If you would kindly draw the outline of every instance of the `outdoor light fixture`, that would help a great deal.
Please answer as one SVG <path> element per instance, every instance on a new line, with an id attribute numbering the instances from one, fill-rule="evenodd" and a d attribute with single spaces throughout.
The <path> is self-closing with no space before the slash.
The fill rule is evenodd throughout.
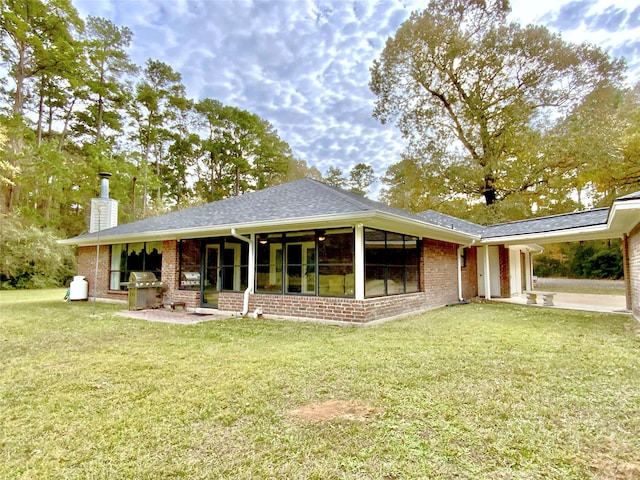
<path id="1" fill-rule="evenodd" d="M 326 239 L 326 232 L 323 230 L 318 230 L 316 233 L 318 241 L 321 242 L 325 241 Z"/>
<path id="2" fill-rule="evenodd" d="M 268 243 L 268 239 L 267 235 L 263 234 L 260 234 L 258 237 L 258 242 L 262 245 L 264 245 Z"/>

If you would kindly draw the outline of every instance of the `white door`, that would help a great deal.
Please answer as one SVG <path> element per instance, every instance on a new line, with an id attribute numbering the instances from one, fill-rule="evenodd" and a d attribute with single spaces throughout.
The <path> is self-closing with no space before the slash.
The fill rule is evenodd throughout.
<path id="1" fill-rule="evenodd" d="M 500 275 L 499 250 L 497 246 L 488 246 L 489 256 L 489 269 L 490 293 L 492 297 L 500 297 L 501 293 L 500 286 Z M 486 247 L 480 247 L 478 250 L 477 268 L 478 272 L 478 295 L 482 297 L 486 297 L 485 292 L 485 261 Z"/>

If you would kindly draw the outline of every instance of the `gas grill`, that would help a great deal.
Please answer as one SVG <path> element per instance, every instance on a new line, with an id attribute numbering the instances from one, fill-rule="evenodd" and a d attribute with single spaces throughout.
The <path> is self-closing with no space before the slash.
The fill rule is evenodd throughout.
<path id="1" fill-rule="evenodd" d="M 162 306 L 162 297 L 164 288 L 164 283 L 158 280 L 152 272 L 131 272 L 129 278 L 129 282 L 125 283 L 128 288 L 128 302 L 129 310 L 138 310 L 148 308 L 158 308 Z"/>

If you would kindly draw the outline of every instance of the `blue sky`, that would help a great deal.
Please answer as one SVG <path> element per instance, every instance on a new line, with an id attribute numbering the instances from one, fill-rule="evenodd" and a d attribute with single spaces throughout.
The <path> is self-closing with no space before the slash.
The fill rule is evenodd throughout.
<path id="1" fill-rule="evenodd" d="M 374 97 L 368 88 L 370 66 L 383 49 L 386 40 L 414 10 L 422 10 L 429 2 L 416 0 L 343 1 L 274 0 L 268 1 L 192 0 L 72 0 L 82 17 L 89 15 L 104 17 L 133 31 L 134 37 L 129 53 L 133 61 L 141 66 L 150 58 L 163 61 L 181 73 L 189 97 L 196 99 L 210 97 L 255 113 L 274 124 L 282 139 L 290 144 L 295 155 L 324 173 L 332 165 L 346 172 L 357 163 L 370 164 L 378 176 L 382 176 L 388 167 L 399 159 L 405 143 L 394 125 L 380 125 L 372 116 Z M 561 33 L 567 41 L 593 43 L 609 51 L 612 55 L 625 57 L 629 65 L 628 84 L 640 81 L 640 0 L 512 0 L 512 19 L 524 24 L 542 24 Z M 377 184 L 369 196 L 376 197 Z"/>

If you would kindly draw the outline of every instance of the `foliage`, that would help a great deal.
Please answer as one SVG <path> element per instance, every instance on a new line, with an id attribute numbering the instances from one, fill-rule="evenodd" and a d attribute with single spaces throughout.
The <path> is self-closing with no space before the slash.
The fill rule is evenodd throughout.
<path id="1" fill-rule="evenodd" d="M 343 188 L 346 186 L 347 182 L 341 169 L 337 167 L 331 166 L 327 171 L 324 180 L 328 185 L 338 188 Z"/>
<path id="2" fill-rule="evenodd" d="M 74 249 L 68 246 L 60 245 L 56 242 L 59 238 L 51 231 L 42 230 L 32 225 L 25 225 L 22 219 L 15 217 L 5 217 L 0 219 L 3 227 L 0 231 L 0 284 L 3 289 L 12 288 L 40 288 L 66 285 L 76 270 Z"/>
<path id="3" fill-rule="evenodd" d="M 113 174 L 111 196 L 119 201 L 120 221 L 129 221 L 187 206 L 263 188 L 306 176 L 322 177 L 317 170 L 296 158 L 271 124 L 256 115 L 211 99 L 202 99 L 199 104 L 216 104 L 216 131 L 212 137 L 204 119 L 206 115 L 187 94 L 180 73 L 165 63 L 149 58 L 142 68 L 132 62 L 127 52 L 133 40 L 132 30 L 103 18 L 88 17 L 85 25 L 69 0 L 0 0 L 0 66 L 6 74 L 0 85 L 0 214 L 19 215 L 35 227 L 58 230 L 64 237 L 84 232 L 91 201 L 99 187 L 97 172 L 107 171 Z"/>
<path id="4" fill-rule="evenodd" d="M 376 179 L 373 168 L 369 165 L 362 163 L 358 163 L 349 172 L 349 178 L 347 179 L 340 168 L 334 167 L 329 168 L 323 180 L 327 184 L 337 188 L 347 189 L 354 193 L 365 197 L 369 189 Z"/>
<path id="5" fill-rule="evenodd" d="M 484 217 L 494 221 L 530 216 L 535 203 L 539 213 L 557 213 L 571 209 L 575 205 L 567 200 L 571 185 L 564 186 L 561 181 L 573 172 L 552 154 L 553 144 L 546 139 L 553 117 L 563 118 L 599 86 L 620 84 L 624 61 L 611 59 L 604 51 L 593 46 L 569 44 L 543 27 L 531 25 L 525 27 L 506 21 L 510 9 L 508 1 L 432 0 L 424 11 L 414 13 L 387 42 L 384 51 L 372 66 L 370 86 L 377 98 L 374 114 L 382 123 L 394 122 L 409 141 L 409 146 L 401 162 L 388 170 L 385 180 L 389 186 L 383 198 L 400 206 L 417 192 L 426 202 L 414 208 L 423 209 L 458 200 L 476 211 L 467 216 L 477 221 Z M 483 212 L 476 208 L 481 198 L 486 206 Z"/>
<path id="6" fill-rule="evenodd" d="M 555 244 L 547 246 L 544 253 L 534 256 L 534 273 L 539 276 L 546 277 L 588 278 L 599 279 L 624 279 L 622 249 L 620 240 L 615 239 L 607 241 L 588 241 L 575 243 Z"/>
<path id="7" fill-rule="evenodd" d="M 349 174 L 349 185 L 351 191 L 360 195 L 365 196 L 372 183 L 374 182 L 376 178 L 374 174 L 373 168 L 369 165 L 363 163 L 359 163 L 352 168 Z"/>
<path id="8" fill-rule="evenodd" d="M 637 453 L 640 449 L 638 403 L 640 399 L 638 341 L 628 316 L 484 303 L 444 308 L 371 328 L 334 328 L 315 324 L 244 319 L 218 320 L 191 326 L 149 322 L 116 315 L 123 306 L 61 302 L 63 291 L 45 292 L 0 292 L 1 309 L 0 390 L 3 416 L 1 478 L 85 479 L 90 478 L 234 478 L 238 479 L 527 478 L 563 479 L 636 478 L 640 472 Z M 370 416 L 344 415 L 332 420 L 302 421 L 291 414 L 303 406 L 321 405 L 328 401 L 342 401 L 370 406 Z"/>

